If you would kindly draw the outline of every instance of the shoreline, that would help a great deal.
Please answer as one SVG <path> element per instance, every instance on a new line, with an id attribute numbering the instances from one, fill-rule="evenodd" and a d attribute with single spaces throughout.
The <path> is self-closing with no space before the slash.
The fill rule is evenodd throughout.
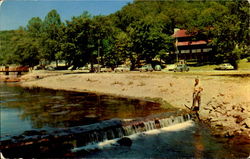
<path id="1" fill-rule="evenodd" d="M 144 73 L 137 72 L 121 73 L 74 73 L 40 71 L 36 72 L 32 72 L 22 76 L 20 85 L 24 87 L 40 87 L 50 89 L 83 92 L 87 92 L 139 99 L 148 100 L 163 103 L 163 107 L 169 104 L 178 109 L 186 109 L 184 105 L 191 106 L 192 98 L 192 92 L 194 81 L 198 74 L 204 90 L 201 101 L 201 108 L 199 112 L 202 121 L 209 124 L 215 130 L 214 133 L 217 136 L 229 138 L 241 136 L 244 136 L 244 142 L 250 144 L 250 98 L 248 92 L 250 92 L 250 82 L 249 73 L 242 72 L 245 75 L 240 74 L 239 77 L 231 77 L 223 75 L 219 75 L 214 76 L 209 73 L 166 73 L 162 72 Z M 232 74 L 232 72 L 222 74 Z M 233 73 L 234 76 L 238 74 Z"/>

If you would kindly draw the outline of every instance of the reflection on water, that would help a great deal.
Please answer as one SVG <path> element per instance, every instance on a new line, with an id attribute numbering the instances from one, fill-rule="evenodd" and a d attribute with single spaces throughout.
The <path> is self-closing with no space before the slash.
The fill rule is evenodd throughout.
<path id="1" fill-rule="evenodd" d="M 90 93 L 81 93 L 62 91 L 57 91 L 39 88 L 29 89 L 11 85 L 1 84 L 0 94 L 1 100 L 0 104 L 1 112 L 1 136 L 9 134 L 9 135 L 13 135 L 17 133 L 21 133 L 26 130 L 43 128 L 44 129 L 52 127 L 62 127 L 60 128 L 75 126 L 90 124 L 96 122 L 113 118 L 125 118 L 144 117 L 154 113 L 164 112 L 169 110 L 161 108 L 160 104 L 151 102 L 132 99 L 120 98 L 103 95 L 98 95 Z"/>
<path id="2" fill-rule="evenodd" d="M 203 143 L 202 142 L 202 137 L 199 131 L 196 131 L 193 135 L 194 141 L 195 153 L 194 157 L 195 155 L 195 158 L 201 158 L 203 157 L 204 147 Z"/>

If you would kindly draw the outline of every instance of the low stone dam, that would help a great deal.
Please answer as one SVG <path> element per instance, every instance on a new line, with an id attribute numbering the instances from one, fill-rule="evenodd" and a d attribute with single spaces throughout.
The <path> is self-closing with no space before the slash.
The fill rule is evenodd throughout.
<path id="1" fill-rule="evenodd" d="M 41 131 L 34 130 L 26 131 L 20 135 L 16 136 L 8 136 L 1 138 L 0 144 L 0 148 L 5 157 L 48 157 L 46 156 L 55 157 L 62 157 L 73 152 L 71 150 L 76 151 L 78 147 L 87 146 L 85 145 L 101 142 L 106 140 L 110 140 L 120 138 L 134 134 L 144 132 L 155 129 L 158 129 L 187 121 L 191 119 L 194 115 L 184 112 L 180 111 L 178 112 L 169 112 L 152 115 L 144 118 L 128 119 L 114 119 L 102 121 L 98 123 L 88 125 L 71 127 L 67 128 L 60 129 L 40 130 Z"/>

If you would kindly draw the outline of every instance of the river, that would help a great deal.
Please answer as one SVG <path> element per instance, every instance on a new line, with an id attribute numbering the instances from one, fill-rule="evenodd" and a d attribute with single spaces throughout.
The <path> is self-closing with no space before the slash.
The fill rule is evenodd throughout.
<path id="1" fill-rule="evenodd" d="M 94 93 L 84 93 L 52 90 L 39 88 L 23 88 L 13 84 L 8 84 L 0 83 L 0 93 L 1 127 L 1 138 L 19 135 L 26 131 L 37 130 L 54 130 L 64 128 L 69 128 L 79 126 L 88 125 L 115 118 L 128 120 L 140 117 L 143 118 L 153 114 L 176 111 L 174 108 L 163 108 L 160 104 L 149 101 L 93 94 Z M 129 136 L 133 143 L 131 147 L 117 145 L 116 139 L 100 142 L 92 143 L 88 145 L 72 149 L 72 151 L 77 150 L 76 157 L 99 158 L 167 158 L 199 157 L 212 158 L 229 158 L 237 156 L 237 151 L 235 150 L 223 140 L 214 137 L 210 134 L 210 130 L 202 124 L 190 120 L 180 123 L 159 129 L 151 130 L 145 132 L 133 134 Z"/>

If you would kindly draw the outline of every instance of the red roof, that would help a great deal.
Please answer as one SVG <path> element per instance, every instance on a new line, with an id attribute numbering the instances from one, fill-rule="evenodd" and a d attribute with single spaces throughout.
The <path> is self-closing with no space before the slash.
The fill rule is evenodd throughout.
<path id="1" fill-rule="evenodd" d="M 177 31 L 172 35 L 174 38 L 183 37 L 190 37 L 193 35 L 188 34 L 187 30 L 182 29 Z"/>
<path id="2" fill-rule="evenodd" d="M 179 42 L 178 41 L 177 46 L 182 46 L 195 45 L 203 45 L 208 43 L 204 40 L 200 40 L 198 41 L 189 41 Z"/>
<path id="3" fill-rule="evenodd" d="M 206 44 L 208 43 L 204 40 L 200 40 L 198 41 L 192 41 L 191 45 L 199 45 Z"/>
<path id="4" fill-rule="evenodd" d="M 179 42 L 178 41 L 177 46 L 184 46 L 191 45 L 189 43 L 191 42 L 186 41 L 184 42 Z"/>

